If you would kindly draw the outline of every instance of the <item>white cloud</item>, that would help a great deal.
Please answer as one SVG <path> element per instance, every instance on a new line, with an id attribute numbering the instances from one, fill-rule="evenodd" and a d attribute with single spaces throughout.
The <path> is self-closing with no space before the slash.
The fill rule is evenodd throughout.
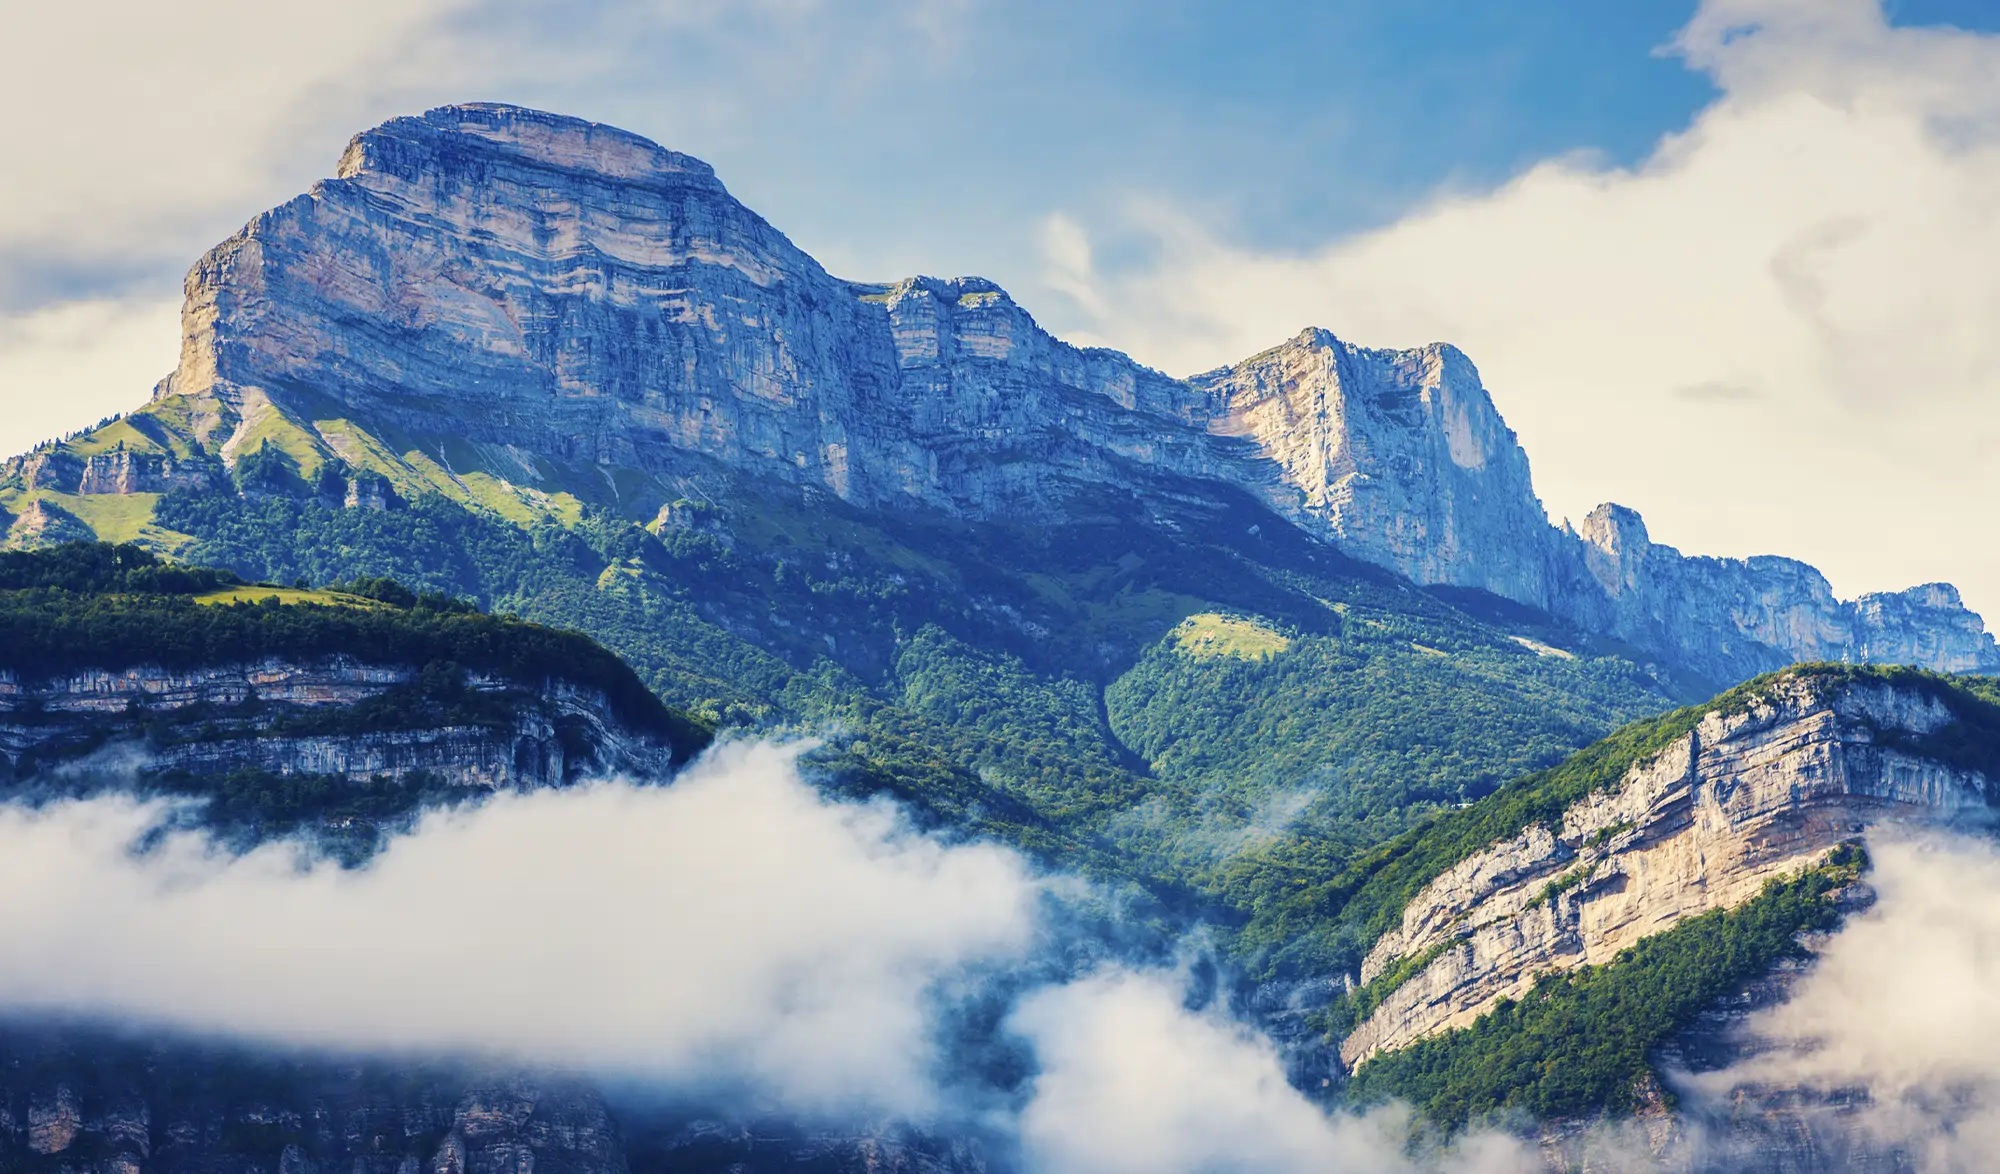
<path id="1" fill-rule="evenodd" d="M 158 813 L 122 798 L 0 810 L 0 1007 L 84 1012 L 260 1039 L 354 1049 L 472 1050 L 674 1083 L 747 1080 L 793 1108 L 923 1113 L 935 1109 L 927 990 L 969 964 L 1015 957 L 1029 945 L 1038 891 L 1015 855 L 991 846 L 945 847 L 908 831 L 889 807 L 830 804 L 799 780 L 789 752 L 737 745 L 716 750 L 667 789 L 614 785 L 498 797 L 474 811 L 431 817 L 362 870 L 298 869 L 294 852 L 280 844 L 235 858 L 188 834 L 141 855 L 127 849 Z"/>
<path id="2" fill-rule="evenodd" d="M 1019 1124 L 1024 1150 L 1036 1174 L 1183 1174 L 1307 1170 L 1361 1174 L 1412 1174 L 1420 1167 L 1403 1152 L 1409 1118 L 1395 1109 L 1364 1116 L 1324 1113 L 1288 1084 L 1271 1043 L 1229 1020 L 1187 1010 L 1170 974 L 1113 972 L 1037 992 L 1022 1003 L 1011 1022 L 1034 1046 L 1042 1068 Z M 1499 1136 L 1483 1135 L 1465 1141 L 1434 1168 L 1490 1174 L 1536 1169 L 1524 1149 Z"/>
<path id="3" fill-rule="evenodd" d="M 1184 1174 L 1312 1169 L 1349 1174 L 1523 1174 L 1534 1167 L 1518 1144 L 1485 1134 L 1418 1161 L 1405 1154 L 1407 1113 L 1326 1114 L 1287 1083 L 1272 1043 L 1241 1023 L 1183 1007 L 1176 975 L 1111 971 L 1029 990 L 1005 1025 L 1033 1049 L 1038 1071 L 1019 1117 L 996 1112 L 993 1098 L 963 1100 L 938 1078 L 951 1068 L 935 1013 L 959 997 L 983 998 L 980 974 L 1046 974 L 1040 950 L 1060 928 L 1040 916 L 1048 889 L 1014 853 L 993 845 L 947 845 L 915 833 L 891 805 L 831 803 L 799 779 L 790 750 L 740 742 L 712 751 L 667 788 L 612 784 L 496 796 L 481 807 L 431 816 L 359 870 L 309 864 L 290 843 L 233 855 L 195 832 L 160 833 L 162 808 L 121 795 L 0 810 L 0 1013 L 55 1013 L 342 1052 L 458 1053 L 564 1067 L 696 1094 L 747 1093 L 757 1111 L 1018 1130 L 1028 1174 Z"/>
<path id="4" fill-rule="evenodd" d="M 436 52 L 441 26 L 466 0 L 359 0 L 328 10 L 236 0 L 196 0 L 168 5 L 112 0 L 80 0 L 69 4 L 10 4 L 0 24 L 0 102 L 17 114 L 0 125 L 0 148 L 9 164 L 0 174 L 0 258 L 12 267 L 35 262 L 66 269 L 89 265 L 139 265 L 164 256 L 178 268 L 266 205 L 292 195 L 329 163 L 368 111 L 432 81 L 448 83 L 461 72 L 449 54 Z M 0 273 L 8 285 L 24 281 L 21 273 Z"/>
<path id="5" fill-rule="evenodd" d="M 1737 1090 L 1801 1088 L 1822 1094 L 1826 1108 L 1801 1112 L 1801 1121 L 1821 1133 L 1820 1148 L 1834 1154 L 1850 1135 L 1875 1148 L 1900 1146 L 1922 1174 L 1961 1174 L 1988 1169 L 2000 1140 L 2000 954 L 2000 856 L 1990 841 L 1942 836 L 1871 844 L 1878 903 L 1836 934 L 1790 1000 L 1751 1020 L 1747 1032 L 1765 1050 L 1729 1069 L 1688 1079 L 1693 1101 L 1726 1122 L 1742 1112 Z"/>
<path id="6" fill-rule="evenodd" d="M 1723 95 L 1629 171 L 1578 158 L 1547 160 L 1495 191 L 1445 195 L 1390 226 L 1301 255 L 1239 249 L 1167 206 L 1135 207 L 1132 221 L 1159 243 L 1156 261 L 1132 271 L 1094 272 L 1081 225 L 1052 222 L 1048 286 L 1071 294 L 1094 340 L 1181 373 L 1232 362 L 1314 324 L 1366 345 L 1401 346 L 1448 339 L 1471 354 L 1535 463 L 1538 487 L 1558 518 L 1613 499 L 1644 511 L 1657 537 L 1695 553 L 1784 553 L 1814 561 L 1850 593 L 1942 578 L 1958 581 L 1974 604 L 2000 616 L 2000 549 L 1980 540 L 2000 475 L 2000 216 L 2000 39 L 1967 32 L 1889 28 L 1874 0 L 1710 0 L 1678 38 L 1677 50 L 1720 85 Z"/>
<path id="7" fill-rule="evenodd" d="M 0 416 L 0 457 L 24 451 L 37 443 L 144 403 L 147 389 L 172 370 L 179 354 L 179 301 L 131 301 L 92 299 L 59 304 L 0 319 L 0 397 L 8 407 Z"/>

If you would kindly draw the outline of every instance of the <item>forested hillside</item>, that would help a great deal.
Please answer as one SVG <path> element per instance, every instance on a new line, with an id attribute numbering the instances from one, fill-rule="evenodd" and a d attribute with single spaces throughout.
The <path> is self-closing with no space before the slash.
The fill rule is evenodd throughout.
<path id="1" fill-rule="evenodd" d="M 1221 924 L 1250 974 L 1303 976 L 1353 964 L 1364 944 L 1330 916 L 1329 889 L 1365 850 L 1426 818 L 1563 757 L 1622 721 L 1669 707 L 1681 685 L 1529 610 L 1489 603 L 1481 616 L 1384 571 L 1346 560 L 1250 503 L 1185 503 L 1168 515 L 1108 496 L 1075 525 L 965 524 L 935 515 L 861 511 L 829 498 L 737 481 L 711 483 L 702 503 L 674 503 L 649 525 L 597 505 L 571 523 L 510 523 L 432 495 L 390 510 L 349 510 L 308 493 L 178 492 L 160 501 L 158 521 L 181 536 L 182 556 L 261 580 L 327 582 L 379 575 L 590 634 L 618 652 L 663 699 L 727 727 L 831 735 L 815 759 L 831 787 L 898 795 L 938 825 L 1001 834 L 1049 859 L 1135 879 Z"/>

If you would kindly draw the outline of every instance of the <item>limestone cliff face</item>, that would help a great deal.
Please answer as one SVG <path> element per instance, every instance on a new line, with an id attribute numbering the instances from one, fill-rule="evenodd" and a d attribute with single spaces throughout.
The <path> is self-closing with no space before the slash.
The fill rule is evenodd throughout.
<path id="1" fill-rule="evenodd" d="M 1432 961 L 1394 991 L 1341 1045 L 1347 1065 L 1477 1018 L 1501 998 L 1524 995 L 1538 974 L 1605 962 L 1634 942 L 1707 910 L 1733 907 L 1756 895 L 1768 878 L 1797 871 L 1882 819 L 1985 807 L 1990 780 L 1906 748 L 1955 719 L 1941 702 L 1912 687 L 1877 684 L 1830 685 L 1810 676 L 1786 677 L 1740 712 L 1710 713 L 1693 731 L 1565 813 L 1560 829 L 1535 826 L 1466 860 L 1433 881 L 1405 908 L 1400 925 L 1375 944 L 1361 971 L 1365 983 L 1400 958 L 1432 956 Z"/>
<path id="2" fill-rule="evenodd" d="M 2000 667 L 1993 638 L 1949 584 L 1927 584 L 1902 592 L 1865 595 L 1854 601 L 1839 601 L 1821 572 L 1796 560 L 1769 556 L 1738 559 L 1688 557 L 1671 547 L 1652 543 L 1640 515 L 1620 505 L 1604 504 L 1588 515 L 1565 554 L 1580 556 L 1589 578 L 1550 600 L 1552 610 L 1578 618 L 1586 626 L 1707 668 L 1714 680 L 1740 680 L 1800 660 L 1919 664 L 1945 672 L 1983 672 Z"/>
<path id="3" fill-rule="evenodd" d="M 139 1044 L 107 1033 L 11 1026 L 0 1034 L 0 1168 L 88 1174 L 300 1174 L 334 1170 L 356 1174 L 471 1174 L 475 1171 L 535 1171 L 539 1174 L 630 1174 L 620 1132 L 599 1092 L 573 1079 L 525 1072 L 380 1067 L 361 1063 L 262 1057 L 185 1043 Z"/>
<path id="4" fill-rule="evenodd" d="M 918 280 L 891 287 L 852 286 L 835 278 L 727 192 L 707 165 L 613 128 L 507 107 L 465 106 L 392 121 L 354 139 L 332 180 L 258 218 L 202 260 L 188 276 L 181 364 L 159 394 L 213 403 L 221 454 L 229 459 L 276 414 L 314 430 L 308 440 L 357 467 L 374 455 L 339 418 L 417 438 L 424 456 L 446 467 L 488 460 L 518 483 L 560 485 L 559 469 L 629 468 L 656 475 L 684 467 L 690 453 L 819 488 L 859 503 L 916 502 L 977 513 L 1016 506 L 1069 480 L 1126 480 L 1148 469 L 1212 474 L 1232 446 L 1161 414 L 1181 410 L 1189 390 L 1120 356 L 1079 351 L 1053 340 L 990 282 Z"/>
<path id="5" fill-rule="evenodd" d="M 643 518 L 684 494 L 678 487 L 719 470 L 821 490 L 861 506 L 931 508 L 970 517 L 1062 516 L 1073 493 L 1248 492 L 1320 539 L 1423 583 L 1477 588 L 1551 612 L 1587 632 L 1620 637 L 1672 666 L 1722 683 L 1800 659 L 1905 660 L 1940 669 L 2000 669 L 1993 639 L 1946 587 L 1840 603 L 1812 569 L 1782 559 L 1694 560 L 1647 541 L 1636 513 L 1604 506 L 1573 533 L 1551 526 L 1532 488 L 1527 459 L 1465 356 L 1443 344 L 1400 352 L 1360 349 L 1317 329 L 1232 367 L 1177 381 L 1110 350 L 1079 350 L 1052 337 L 995 285 L 974 278 L 861 285 L 837 279 L 727 191 L 706 164 L 611 127 L 512 107 L 468 104 L 392 120 L 355 138 L 331 180 L 253 220 L 188 274 L 180 364 L 117 441 L 45 448 L 0 468 L 0 507 L 18 515 L 9 541 L 26 545 L 65 530 L 48 495 L 153 492 L 201 484 L 271 442 L 313 480 L 332 459 L 355 478 L 322 494 L 364 509 L 426 491 L 554 515 L 550 498 L 568 491 Z"/>
<path id="6" fill-rule="evenodd" d="M 1545 603 L 1550 596 L 1547 517 L 1532 488 L 1526 455 L 1497 412 L 1469 359 L 1453 347 L 1438 344 L 1411 351 L 1368 350 L 1342 342 L 1323 330 L 1310 330 L 1277 349 L 1190 381 L 1208 393 L 1215 410 L 1211 430 L 1253 438 L 1262 454 L 1276 462 L 1293 494 L 1293 510 L 1358 557 L 1398 570 L 1418 582 L 1480 588 L 1514 600 Z"/>
<path id="7" fill-rule="evenodd" d="M 336 657 L 310 663 L 272 660 L 175 672 L 153 667 L 24 680 L 11 670 L 0 670 L 0 777 L 27 777 L 110 744 L 141 743 L 146 769 L 219 776 L 244 767 L 283 775 L 302 774 L 403 781 L 421 772 L 449 786 L 518 789 L 566 785 L 587 774 L 622 772 L 661 778 L 671 769 L 672 749 L 623 727 L 599 693 L 552 681 L 530 694 L 517 683 L 474 676 L 465 682 L 469 691 L 510 699 L 505 722 L 429 725 L 414 723 L 343 730 L 324 719 L 347 707 L 418 680 L 413 667 L 372 665 Z"/>

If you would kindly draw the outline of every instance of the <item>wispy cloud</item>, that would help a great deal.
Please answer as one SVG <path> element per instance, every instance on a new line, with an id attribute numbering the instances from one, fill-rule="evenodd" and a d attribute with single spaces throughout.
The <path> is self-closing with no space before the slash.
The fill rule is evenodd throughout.
<path id="1" fill-rule="evenodd" d="M 1039 992 L 1022 1002 L 1012 1022 L 1033 1044 L 1042 1067 L 1020 1121 L 1022 1143 L 1034 1170 L 1051 1174 L 1197 1174 L 1204 1171 L 1270 1172 L 1312 1170 L 1399 1174 L 1431 1168 L 1460 1174 L 1511 1174 L 1539 1168 L 1525 1147 L 1497 1134 L 1479 1134 L 1421 1162 L 1405 1154 L 1408 1117 L 1394 1108 L 1363 1116 L 1324 1112 L 1288 1084 L 1271 1043 L 1225 1018 L 1189 1010 L 1171 974 L 1112 971 Z"/>
<path id="2" fill-rule="evenodd" d="M 1890 28 L 1876 0 L 1710 0 L 1671 47 L 1720 86 L 1721 96 L 1629 170 L 1574 156 L 1543 161 L 1495 190 L 1450 192 L 1385 228 L 1301 252 L 1239 247 L 1165 200 L 1136 204 L 1122 222 L 1051 221 L 1046 286 L 1074 300 L 1063 320 L 1166 369 L 1187 373 L 1234 361 L 1314 324 L 1368 346 L 1456 342 L 1474 358 L 1535 463 L 1539 490 L 1558 515 L 1578 516 L 1603 499 L 1635 503 L 1665 540 L 1708 554 L 1786 553 L 1816 561 L 1849 592 L 1953 578 L 1975 604 L 2000 614 L 2000 552 L 1965 542 L 2000 492 L 2000 468 L 1982 458 L 2000 429 L 2000 220 L 2000 38 L 1958 30 Z M 1133 266 L 1092 268 L 1093 238 L 1136 231 L 1156 242 L 1154 259 Z"/>
<path id="3" fill-rule="evenodd" d="M 235 855 L 148 804 L 114 794 L 0 808 L 0 1012 L 48 1013 L 346 1053 L 453 1054 L 574 1069 L 707 1105 L 878 1124 L 885 1117 L 1017 1138 L 1029 1174 L 1284 1172 L 1313 1167 L 1365 1174 L 1512 1174 L 1532 1169 L 1519 1145 L 1485 1134 L 1419 1160 L 1405 1153 L 1405 1113 L 1331 1114 L 1289 1084 L 1273 1044 L 1215 1006 L 1190 1008 L 1186 972 L 1126 968 L 1096 948 L 1066 949 L 1062 902 L 1082 881 L 1040 877 L 1013 853 L 992 845 L 946 845 L 913 832 L 890 805 L 829 802 L 800 780 L 791 750 L 759 743 L 719 747 L 669 787 L 613 785 L 497 796 L 482 806 L 429 817 L 359 870 L 314 863 L 284 842 Z M 974 1050 L 1021 1052 L 1034 1074 L 1023 1088 L 986 1087 L 969 1078 L 955 1029 L 972 1006 L 985 1031 Z M 1095 958 L 1105 968 L 1076 975 L 1077 958 Z"/>
<path id="4" fill-rule="evenodd" d="M 81 1013 L 261 1040 L 359 1050 L 472 1051 L 674 1084 L 741 1080 L 794 1108 L 916 1113 L 934 1111 L 928 991 L 937 979 L 985 961 L 1018 957 L 1031 943 L 1038 887 L 1018 857 L 992 846 L 945 847 L 909 832 L 891 808 L 827 803 L 798 778 L 790 752 L 766 746 L 723 747 L 667 789 L 614 785 L 498 797 L 474 810 L 433 816 L 361 870 L 301 866 L 284 843 L 235 857 L 194 834 L 170 834 L 143 853 L 130 851 L 159 812 L 115 796 L 0 812 L 0 1007 Z"/>
<path id="5" fill-rule="evenodd" d="M 1873 846 L 1875 865 L 1869 879 L 1879 893 L 1878 903 L 1835 936 L 1790 999 L 1751 1020 L 1744 1029 L 1753 1053 L 1737 1066 L 1684 1079 L 1691 1105 L 1721 1123 L 1705 1140 L 1723 1156 L 1734 1146 L 1802 1136 L 1827 1155 L 1899 1152 L 1923 1174 L 1957 1174 L 1988 1168 L 2000 1140 L 2000 901 L 2000 855 L 1988 839 L 1952 838 L 1888 839 Z M 1744 1119 L 1743 1106 L 1769 1103 L 1777 1112 L 1768 1130 L 1745 1135 L 1725 1123 Z"/>

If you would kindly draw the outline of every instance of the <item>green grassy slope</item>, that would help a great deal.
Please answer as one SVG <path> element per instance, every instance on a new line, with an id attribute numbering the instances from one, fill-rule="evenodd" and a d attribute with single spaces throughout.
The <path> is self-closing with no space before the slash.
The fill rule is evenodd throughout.
<path id="1" fill-rule="evenodd" d="M 870 511 L 687 458 L 685 476 L 537 462 L 440 438 L 387 435 L 308 395 L 286 404 L 161 401 L 63 447 L 73 461 L 123 444 L 209 465 L 212 488 L 159 495 L 137 530 L 182 557 L 263 581 L 328 583 L 379 575 L 591 636 L 618 653 L 665 702 L 722 726 L 831 736 L 812 761 L 826 785 L 854 793 L 893 793 L 935 826 L 1004 837 L 1053 862 L 1139 882 L 1217 926 L 1232 956 L 1257 976 L 1324 972 L 1357 963 L 1354 934 L 1338 919 L 1338 883 L 1375 845 L 1520 773 L 1549 765 L 1624 721 L 1671 706 L 1679 687 L 1522 608 L 1422 591 L 1386 572 L 1345 559 L 1248 499 L 1214 487 L 1166 486 L 1143 503 L 1114 493 L 1063 501 L 1058 526 L 1037 518 L 977 524 L 921 512 Z M 344 492 L 386 486 L 399 509 L 341 509 Z M 18 464 L 0 496 L 17 503 L 35 492 Z M 213 456 L 227 435 L 238 436 L 228 471 Z"/>
<path id="2" fill-rule="evenodd" d="M 1490 623 L 1381 571 L 1348 562 L 1245 502 L 1208 502 L 1163 519 L 1117 499 L 1084 503 L 1074 526 L 971 524 L 928 515 L 871 513 L 751 483 L 712 484 L 705 501 L 676 507 L 677 523 L 653 528 L 594 506 L 573 523 L 523 525 L 434 496 L 388 512 L 342 509 L 306 494 L 178 493 L 161 502 L 160 523 L 195 538 L 188 555 L 264 580 L 330 582 L 370 573 L 479 598 L 492 608 L 587 632 L 620 653 L 666 701 L 729 725 L 835 734 L 818 758 L 832 785 L 901 795 L 940 823 L 1001 835 L 1060 863 L 1079 862 L 1171 892 L 1220 926 L 1239 958 L 1261 975 L 1325 970 L 1359 959 L 1331 927 L 1325 887 L 1378 841 L 1526 770 L 1548 765 L 1620 722 L 1671 704 L 1664 685 L 1562 630 Z M 1575 649 L 1571 657 L 1540 654 L 1516 636 Z"/>

